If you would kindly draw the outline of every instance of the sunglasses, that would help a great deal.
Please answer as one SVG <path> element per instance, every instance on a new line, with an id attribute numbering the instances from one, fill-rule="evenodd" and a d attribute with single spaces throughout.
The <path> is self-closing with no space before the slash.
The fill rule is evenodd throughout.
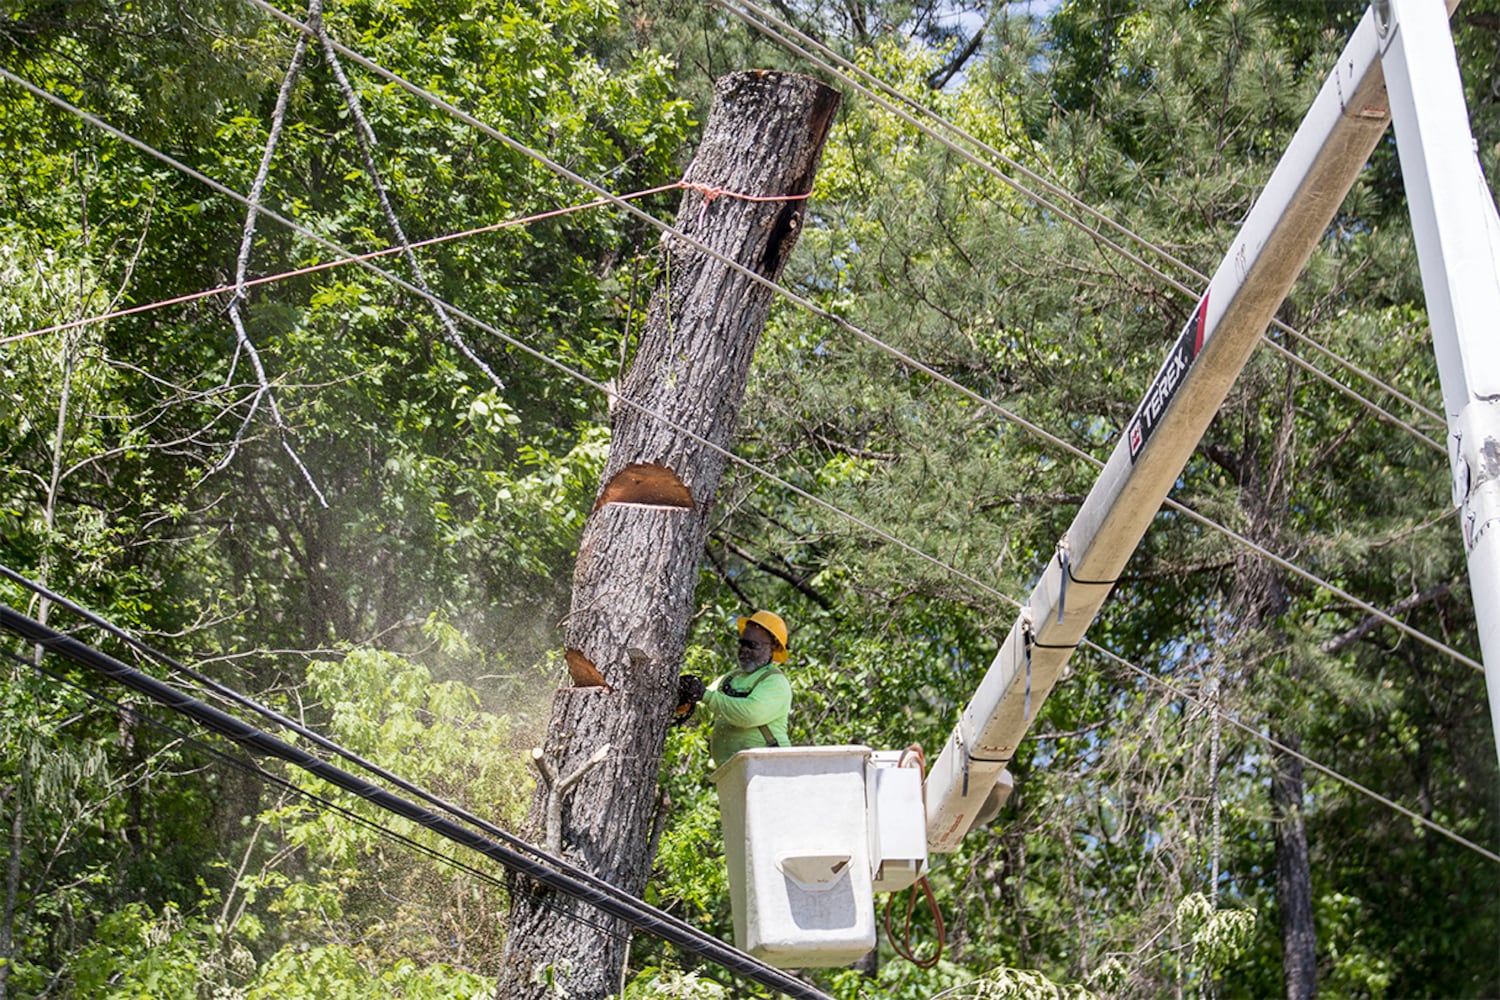
<path id="1" fill-rule="evenodd" d="M 738 644 L 740 648 L 760 648 L 768 644 L 762 640 L 759 641 L 754 639 L 742 637 L 739 640 Z"/>

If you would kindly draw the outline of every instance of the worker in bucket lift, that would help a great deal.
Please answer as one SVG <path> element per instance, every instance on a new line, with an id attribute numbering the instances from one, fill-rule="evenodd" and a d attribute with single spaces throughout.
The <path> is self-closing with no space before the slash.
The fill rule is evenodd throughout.
<path id="1" fill-rule="evenodd" d="M 783 620 L 771 611 L 759 610 L 752 615 L 736 619 L 739 633 L 736 670 L 721 676 L 705 688 L 700 678 L 684 674 L 679 681 L 679 703 L 676 722 L 685 722 L 699 702 L 713 723 L 710 738 L 710 753 L 716 767 L 741 750 L 788 746 L 787 724 L 791 701 L 791 684 L 776 664 L 784 663 L 788 656 L 788 630 Z"/>

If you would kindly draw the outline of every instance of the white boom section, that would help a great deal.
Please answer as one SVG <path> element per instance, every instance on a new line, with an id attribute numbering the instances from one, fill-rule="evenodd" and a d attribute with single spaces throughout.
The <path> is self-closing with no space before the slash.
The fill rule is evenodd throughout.
<path id="1" fill-rule="evenodd" d="M 935 854 L 954 851 L 1040 708 L 1256 345 L 1390 121 L 1373 12 L 1367 11 L 1213 278 L 1063 540 L 928 775 L 926 787 L 928 849 Z"/>
<path id="2" fill-rule="evenodd" d="M 1448 421 L 1454 504 L 1459 508 L 1497 748 L 1500 744 L 1500 334 L 1500 220 L 1475 151 L 1445 8 L 1431 0 L 1392 0 L 1375 8 L 1396 136 Z"/>

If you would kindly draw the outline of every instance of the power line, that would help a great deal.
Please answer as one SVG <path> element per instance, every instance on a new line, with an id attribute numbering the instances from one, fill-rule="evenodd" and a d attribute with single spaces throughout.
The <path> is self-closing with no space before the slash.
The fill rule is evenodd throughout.
<path id="1" fill-rule="evenodd" d="M 548 865 L 565 870 L 570 868 L 569 863 L 457 805 L 443 799 L 302 724 L 240 692 L 209 677 L 140 639 L 102 616 L 1 563 L 0 576 L 72 613 L 125 643 L 148 658 L 188 678 L 222 698 L 252 712 L 408 794 L 459 820 L 469 824 L 485 834 Z M 600 891 L 635 900 L 603 879 L 583 869 L 574 873 Z"/>
<path id="2" fill-rule="evenodd" d="M 289 719 L 191 670 L 172 658 L 156 650 L 79 605 L 0 564 L 0 575 L 78 614 L 164 664 L 181 671 L 222 694 L 330 750 L 452 814 L 458 815 L 505 840 L 520 843 L 517 839 L 455 806 L 448 805 Z M 1091 640 L 1085 639 L 1083 645 L 1175 695 L 1195 702 L 1245 733 L 1302 762 L 1353 790 L 1395 810 L 1447 838 L 1498 862 L 1500 856 L 1323 764 L 1266 736 L 1247 724 L 1175 686 Z M 1022 602 L 842 509 L 816 497 L 741 458 L 721 450 L 728 459 L 851 522 L 1019 610 Z M 554 863 L 563 863 L 528 845 L 527 850 Z"/>
<path id="3" fill-rule="evenodd" d="M 843 82 L 979 168 L 985 170 L 1039 205 L 1195 301 L 1200 294 L 1088 225 L 1060 206 L 1025 187 L 1007 174 L 937 133 L 844 73 L 808 52 L 769 26 L 758 23 L 723 0 L 714 0 L 718 5 Z M 1062 188 L 1054 185 L 932 111 L 855 66 L 855 70 L 912 106 L 1048 188 L 1052 192 L 1189 271 L 1204 282 L 1207 278 L 1159 247 L 1108 219 Z M 1262 334 L 1261 340 L 1292 363 L 1303 368 L 1351 398 L 1383 420 L 1402 429 L 1432 449 L 1446 455 L 1446 449 L 1429 436 Z M 785 22 L 776 19 L 747 0 L 742 2 L 848 66 L 852 64 Z M 1278 320 L 1277 327 L 1327 353 L 1352 370 L 1361 371 Z M 1371 376 L 1365 377 L 1405 401 L 1407 397 Z M 1432 413 L 1412 400 L 1411 405 Z"/>
<path id="4" fill-rule="evenodd" d="M 250 761 L 222 750 L 123 701 L 113 699 L 76 681 L 9 650 L 0 650 L 0 655 L 48 679 L 77 691 L 87 698 L 155 728 L 184 744 L 222 763 L 236 768 L 266 783 L 283 789 L 316 806 L 339 815 L 405 847 L 497 888 L 508 890 L 503 880 L 491 873 L 381 824 L 332 799 L 297 784 Z M 546 901 L 547 906 L 564 917 L 608 936 L 624 938 L 627 934 L 590 919 L 575 911 L 565 910 Z"/>
<path id="5" fill-rule="evenodd" d="M 1431 820 L 1294 749 L 1261 732 L 1199 696 L 1193 695 L 1090 640 L 1085 639 L 1083 644 L 1111 661 L 1119 664 L 1177 697 L 1192 702 L 1215 718 L 1220 719 L 1283 754 L 1294 758 L 1365 796 L 1397 812 L 1492 861 L 1500 863 L 1500 855 Z"/>
<path id="6" fill-rule="evenodd" d="M 0 604 L 0 627 L 184 715 L 251 752 L 283 760 L 386 811 L 409 820 L 443 838 L 495 860 L 515 872 L 621 920 L 786 995 L 807 1000 L 833 1000 L 828 995 L 787 974 L 736 949 L 620 890 L 612 887 L 579 868 L 556 859 L 547 865 L 354 775 L 180 691 L 170 685 Z"/>
<path id="7" fill-rule="evenodd" d="M 395 786 L 401 790 L 518 848 L 531 851 L 540 859 L 557 865 L 563 862 L 531 847 L 502 829 L 456 805 L 441 799 L 275 710 L 207 676 L 145 642 L 97 614 L 45 586 L 0 563 L 0 576 L 37 595 L 67 610 L 117 638 L 152 660 L 187 677 L 221 697 L 260 716 L 265 719 Z"/>
<path id="8" fill-rule="evenodd" d="M 903 93 L 752 0 L 739 0 L 760 22 L 730 4 L 729 0 L 712 0 L 718 6 L 855 89 L 868 98 L 1037 203 L 1195 301 L 1200 294 L 1116 243 L 1001 171 L 918 122 L 856 80 L 787 39 L 774 26 L 778 26 L 893 97 L 1061 199 L 1204 283 L 1209 277 L 1168 251 L 1090 206 L 1067 189 L 1037 173 L 967 131 L 923 103 Z M 1302 342 L 1427 417 L 1446 427 L 1443 416 L 1279 319 L 1273 317 L 1272 324 L 1287 335 Z M 1299 357 L 1263 334 L 1262 341 L 1290 360 L 1357 401 L 1388 422 L 1407 430 L 1420 440 L 1445 453 L 1445 449 L 1423 433 Z"/>
<path id="9" fill-rule="evenodd" d="M 858 328 L 745 269 L 690 236 L 681 233 L 632 205 L 619 205 L 658 228 L 743 272 L 788 298 L 894 356 L 1061 447 L 1098 465 L 1098 460 Z M 867 530 L 878 537 L 1018 608 L 1019 602 L 970 575 L 715 444 L 631 399 L 616 397 L 622 403 L 723 455 L 726 459 Z M 1337 594 L 1373 615 L 1456 659 L 1483 670 L 1479 664 L 1361 600 L 1283 560 L 1223 526 L 1169 499 L 1166 503 L 1210 527 L 1226 533 L 1248 547 Z M 8 79 L 196 178 L 229 197 L 244 202 L 243 196 L 62 100 L 36 88 L 0 67 L 0 78 Z M 540 361 L 604 394 L 609 392 L 602 384 L 548 355 L 444 302 L 455 314 Z M 426 96 L 430 100 L 507 145 L 513 145 L 558 172 L 618 203 L 617 197 L 432 95 Z M 425 92 L 334 41 L 333 45 L 347 56 L 416 93 Z M 344 249 L 263 207 L 259 211 L 335 252 L 348 255 Z M 424 294 L 406 282 L 368 263 L 362 265 L 418 296 Z M 1360 791 L 1364 786 L 1339 776 L 1349 786 Z M 1442 827 L 1420 817 L 1418 821 L 1441 831 Z M 1313 765 L 1326 774 L 1338 774 L 1320 765 Z M 291 20 L 278 11 L 278 18 Z M 249 0 L 260 6 L 264 0 Z"/>
<path id="10" fill-rule="evenodd" d="M 705 253 L 780 296 L 962 394 L 1048 442 L 1101 468 L 1105 463 L 1077 447 L 842 318 L 753 271 L 633 205 L 555 161 L 400 76 L 330 37 L 329 44 L 343 55 L 373 73 L 546 167 L 552 172 L 598 194 L 661 231 Z M 1273 553 L 1244 536 L 1168 497 L 1164 503 L 1311 583 L 1330 592 L 1366 613 L 1476 671 L 1483 672 L 1482 664 L 1433 637 L 1398 620 L 1347 591 Z M 264 0 L 245 0 L 303 33 L 312 30 Z M 490 328 L 492 332 L 519 347 L 518 341 Z M 420 295 L 420 291 L 401 281 L 402 286 Z M 479 322 L 464 313 L 466 320 Z"/>
<path id="11" fill-rule="evenodd" d="M 524 153 L 538 162 L 542 163 L 562 176 L 566 176 L 575 181 L 582 184 L 587 187 L 604 193 L 603 191 L 580 176 L 572 174 L 564 168 L 557 164 L 555 164 L 534 150 L 519 143 L 509 139 L 497 130 L 490 129 L 481 122 L 462 112 L 455 107 L 435 98 L 431 95 L 409 83 L 398 75 L 384 70 L 383 68 L 369 60 L 363 58 L 360 54 L 333 40 L 324 34 L 325 43 L 336 49 L 370 70 L 377 73 L 394 82 L 420 97 L 426 99 L 435 106 L 439 107 L 447 111 L 451 114 L 456 114 L 473 126 L 482 129 L 488 134 L 512 148 Z M 1398 627 L 1405 628 L 1404 623 L 1400 623 L 1367 604 L 1327 582 L 1311 575 L 1283 558 L 1272 553 L 1247 538 L 1183 505 L 1174 501 L 1169 498 L 1167 502 L 1189 517 L 1211 528 L 1216 529 L 1225 533 L 1232 539 L 1250 548 L 1262 556 L 1271 560 L 1278 565 L 1287 570 L 1305 576 L 1318 583 L 1347 600 L 1351 600 L 1357 604 L 1363 606 L 1366 610 L 1373 611 L 1376 615 L 1384 618 Z M 1422 433 L 1409 425 L 1390 415 L 1380 408 L 1372 403 L 1366 401 L 1368 406 L 1378 414 L 1386 417 L 1408 430 L 1420 439 L 1426 442 L 1440 452 L 1444 450 L 1442 447 Z M 680 238 L 684 238 L 681 233 L 676 233 L 675 229 L 669 227 L 645 213 L 614 198 L 609 199 L 613 201 L 620 207 L 626 208 L 655 225 L 664 232 L 672 233 Z M 1429 637 L 1424 638 L 1430 644 L 1436 644 L 1436 648 L 1446 652 L 1463 662 L 1467 662 L 1472 667 L 1481 671 L 1483 670 L 1482 665 L 1471 659 L 1460 654 L 1443 644 L 1437 642 Z M 1372 796 L 1382 800 L 1389 804 L 1393 807 L 1412 817 L 1421 820 L 1425 819 L 1396 804 L 1390 800 L 1378 796 L 1370 790 L 1366 789 L 1349 779 L 1343 779 L 1350 785 Z M 307 30 L 302 26 L 297 24 L 268 3 L 263 0 L 249 0 L 255 5 L 261 7 L 274 15 L 279 16 L 285 21 L 292 24 L 300 30 Z M 1047 434 L 1045 436 L 1055 444 L 1062 446 L 1076 454 L 1092 461 L 1097 465 L 1103 465 L 1098 460 L 1054 436 Z M 938 374 L 925 366 L 906 356 L 898 353 L 887 345 L 881 344 L 877 341 L 877 344 L 899 358 L 914 364 L 932 376 L 942 378 Z M 843 323 L 833 316 L 805 301 L 801 300 L 799 303 L 810 309 L 817 314 L 836 321 L 847 328 L 853 330 L 852 326 Z M 1150 265 L 1120 248 L 1120 252 L 1124 254 L 1131 259 L 1138 261 L 1141 265 L 1150 269 L 1164 278 L 1170 281 L 1170 278 Z M 1274 348 L 1284 354 L 1292 360 L 1305 365 L 1305 363 L 1289 352 L 1283 347 L 1268 340 Z M 1337 774 L 1322 765 L 1304 757 L 1305 762 L 1306 762 L 1320 771 L 1332 775 Z M 1468 844 L 1483 853 L 1484 849 L 1472 844 L 1450 831 L 1443 830 L 1444 834 L 1454 838 L 1463 843 Z M 1332 384 L 1343 388 L 1340 383 L 1332 379 L 1325 374 L 1310 366 L 1306 366 L 1312 371 Z M 1144 676 L 1152 676 L 1140 668 L 1116 656 L 1116 654 L 1109 653 L 1108 655 L 1119 660 L 1139 672 Z M 699 249 L 709 252 L 722 261 L 733 266 L 735 263 L 703 246 L 699 245 Z M 1269 743 L 1270 742 L 1283 752 L 1297 756 L 1301 755 L 1267 738 Z M 1001 410 L 1002 415 L 1006 416 L 1011 419 L 1026 426 L 1027 422 L 1012 414 L 1005 411 Z M 799 297 L 791 296 L 789 293 L 785 293 L 780 287 L 769 282 L 762 282 L 770 285 L 774 291 L 780 292 L 797 301 Z M 888 540 L 896 542 L 911 551 L 915 552 L 918 551 L 900 542 L 892 536 L 884 535 Z M 1235 720 L 1229 720 L 1234 724 L 1253 734 L 1256 731 Z M 1192 290 L 1184 286 L 1179 283 L 1173 282 L 1176 287 L 1190 295 L 1193 294 Z M 1289 327 L 1284 327 L 1288 332 L 1299 337 L 1303 337 L 1294 330 Z M 859 85 L 846 76 L 839 74 L 844 79 L 854 86 Z M 953 567 L 947 565 L 946 569 L 959 575 L 963 575 Z M 1412 634 L 1416 637 L 1423 638 L 1425 634 L 1412 630 Z M 1400 394 L 1389 387 L 1385 386 L 1381 383 L 1376 383 L 1399 396 Z M 727 457 L 737 460 L 737 457 L 727 452 L 723 452 Z M 949 380 L 945 380 L 955 388 L 964 389 Z M 833 510 L 846 516 L 851 516 L 835 507 Z M 1090 646 L 1104 652 L 1102 647 L 1098 647 L 1090 641 Z M 806 498 L 812 500 L 817 500 L 808 494 L 802 493 Z M 978 583 L 980 582 L 969 576 L 970 583 Z M 1345 389 L 1359 399 L 1364 399 L 1357 394 L 1353 394 L 1351 390 Z M 645 411 L 649 415 L 654 416 L 660 419 L 658 415 L 649 413 L 649 411 Z M 790 488 L 791 484 L 783 482 L 782 485 Z M 763 475 L 770 475 L 762 470 L 757 470 Z M 747 273 L 751 273 L 742 268 L 736 268 Z M 873 526 L 866 524 L 866 528 L 873 529 Z M 1018 190 L 1026 191 L 1018 185 L 1017 185 Z M 1074 199 L 1076 203 L 1081 205 L 1083 203 Z M 977 158 L 970 157 L 970 159 L 974 159 L 977 164 Z M 992 588 L 985 588 L 997 593 Z M 688 242 L 693 243 L 694 241 L 689 238 Z M 1168 684 L 1167 686 L 1169 690 L 1173 690 Z M 715 1 L 722 4 L 722 0 Z M 1007 596 L 1005 600 L 1011 600 Z M 754 465 L 749 468 L 755 469 Z M 1496 857 L 1493 855 L 1487 855 L 1491 857 Z M 1088 227 L 1081 227 L 1086 230 Z M 1153 246 L 1153 249 L 1160 249 Z M 988 402 L 985 399 L 980 401 Z M 1433 829 L 1439 829 L 1437 826 Z M 701 442 L 706 444 L 709 442 Z M 774 479 L 777 477 L 769 477 Z M 1006 595 L 998 595 L 1003 597 Z M 1304 337 L 1301 339 L 1308 339 Z"/>
<path id="12" fill-rule="evenodd" d="M 157 661 L 185 674 L 220 694 L 329 750 L 448 813 L 466 821 L 515 848 L 571 874 L 590 885 L 596 891 L 624 895 L 621 891 L 583 869 L 574 870 L 568 863 L 435 796 L 355 754 L 340 745 L 237 692 L 204 676 L 138 639 L 101 617 L 7 567 L 0 565 L 0 575 L 77 614 Z M 1500 855 L 1466 838 L 1454 831 L 1404 806 L 1305 754 L 1287 746 L 1196 695 L 1191 694 L 1087 638 L 1082 645 L 1179 698 L 1191 702 L 1246 734 L 1288 756 L 1294 757 L 1310 767 L 1360 794 L 1405 816 L 1440 835 L 1493 861 L 1500 862 Z M 41 630 L 46 628 L 0 604 L 0 626 L 52 650 L 51 644 L 28 633 L 17 622 L 28 623 Z M 181 708 L 178 704 L 143 689 L 145 694 L 247 746 L 246 741 Z M 1021 606 L 1018 601 L 970 577 L 953 567 L 942 564 L 951 572 L 986 590 L 1015 607 Z M 372 798 L 369 794 L 345 786 L 301 762 L 279 753 L 271 754 L 288 760 L 348 791 L 355 791 L 366 799 Z M 110 674 L 95 663 L 78 660 L 65 649 L 53 650 L 137 690 L 142 690 L 128 681 Z M 271 775 L 266 776 L 301 794 L 314 795 Z M 332 803 L 327 804 L 354 818 L 363 819 Z M 440 829 L 433 828 L 435 832 L 461 843 Z M 413 845 L 438 857 L 443 857 L 420 845 Z M 118 665 L 125 670 L 139 673 L 123 664 Z M 204 704 L 206 712 L 217 712 Z M 846 513 L 846 517 L 858 521 L 854 516 Z"/>
<path id="13" fill-rule="evenodd" d="M 555 858 L 517 838 L 501 831 L 484 821 L 471 816 L 461 809 L 447 804 L 405 781 L 385 771 L 377 766 L 364 761 L 360 758 L 329 740 L 288 720 L 282 720 L 278 713 L 259 705 L 252 700 L 205 678 L 163 653 L 136 639 L 104 619 L 82 608 L 66 598 L 54 593 L 6 567 L 0 566 L 0 574 L 38 593 L 76 613 L 80 614 L 87 620 L 103 628 L 110 633 L 122 639 L 135 648 L 147 654 L 158 661 L 169 665 L 205 682 L 215 690 L 227 694 L 240 704 L 245 705 L 270 718 L 284 724 L 293 731 L 315 740 L 319 745 L 333 750 L 348 759 L 359 762 L 361 766 L 366 768 L 396 783 L 405 790 L 410 790 L 430 802 L 436 803 L 446 811 L 467 819 L 489 832 L 499 834 L 503 839 L 525 851 L 534 857 L 543 859 L 556 867 L 565 871 L 581 881 L 585 882 L 597 892 L 615 893 L 624 897 L 623 893 L 582 869 L 573 870 L 567 863 Z M 1096 652 L 1109 661 L 1119 664 L 1135 674 L 1167 691 L 1176 697 L 1193 703 L 1211 714 L 1214 718 L 1219 719 L 1242 731 L 1251 737 L 1267 745 L 1288 756 L 1294 757 L 1315 770 L 1349 787 L 1358 793 L 1410 819 L 1459 845 L 1467 848 L 1492 861 L 1500 862 L 1500 855 L 1466 838 L 1454 831 L 1408 808 L 1327 766 L 1299 751 L 1291 748 L 1245 723 L 1229 713 L 1222 712 L 1218 707 L 1151 673 L 1143 668 L 1090 640 L 1085 640 L 1084 645 Z M 237 742 L 250 748 L 257 746 L 241 736 L 237 736 L 232 732 L 218 726 L 208 719 L 200 717 L 195 710 L 190 710 L 184 706 L 189 702 L 195 702 L 195 699 L 188 699 L 184 702 L 175 702 L 168 698 L 163 698 L 149 690 L 144 690 L 125 677 L 119 677 L 115 676 L 95 662 L 79 658 L 69 651 L 75 647 L 61 648 L 55 648 L 55 644 L 45 637 L 39 637 L 39 634 L 29 634 L 24 630 L 28 624 L 37 629 L 52 633 L 53 637 L 61 639 L 66 637 L 12 611 L 7 607 L 0 605 L 0 627 L 4 627 L 30 641 L 37 642 L 47 648 L 106 675 L 132 688 L 146 694 L 156 700 L 204 724 Z M 288 788 L 298 793 L 315 799 L 351 818 L 368 824 L 379 831 L 387 829 L 326 799 L 304 790 L 294 784 L 269 774 L 262 769 L 252 767 L 248 765 L 240 765 L 248 767 L 255 772 Z M 272 755 L 285 759 L 326 780 L 345 790 L 354 792 L 367 800 L 375 800 L 375 796 L 367 790 L 373 787 L 363 782 L 364 788 L 351 787 L 334 779 L 301 761 L 293 759 L 287 755 L 270 750 L 264 750 Z M 488 876 L 464 865 L 455 859 L 450 859 L 441 853 L 396 834 L 391 834 L 414 848 L 441 860 L 451 863 L 458 867 L 484 878 Z M 379 801 L 375 803 L 400 815 L 404 815 L 439 834 L 466 846 L 474 846 L 461 839 L 452 835 L 444 829 L 401 811 L 385 805 Z M 657 934 L 688 950 L 700 954 L 706 954 L 702 951 L 666 935 Z M 68 640 L 79 647 L 107 660 L 110 659 L 102 654 L 73 640 Z M 742 973 L 753 979 L 757 977 L 742 969 L 738 969 L 721 961 L 719 962 L 726 968 Z M 119 667 L 133 675 L 140 673 L 115 661 Z M 208 713 L 215 713 L 218 711 L 200 703 L 195 703 Z M 642 924 L 635 924 L 642 929 L 652 933 L 657 933 L 652 927 Z M 995 592 L 999 596 L 1013 605 L 1018 604 L 1014 600 L 1002 594 Z M 272 739 L 261 730 L 246 726 L 246 730 L 266 735 L 267 739 Z M 475 849 L 491 857 L 497 857 L 489 852 L 476 847 Z M 659 915 L 668 921 L 676 919 L 664 914 Z M 564 915 L 576 919 L 580 919 L 574 914 L 564 912 Z M 525 874 L 529 874 L 512 865 L 506 865 Z M 233 757 L 226 757 L 229 761 L 238 763 Z M 648 910 L 651 909 L 642 902 L 640 905 Z M 360 780 L 349 776 L 352 781 L 358 782 Z M 632 897 L 624 896 L 635 902 L 639 902 Z M 822 994 L 810 994 L 822 998 Z M 771 986 L 760 979 L 755 980 Z M 504 858 L 495 858 L 505 863 Z M 161 685 L 169 691 L 169 686 Z M 192 737 L 182 737 L 190 741 Z M 496 848 L 503 851 L 497 843 Z M 695 931 L 690 925 L 684 925 Z M 788 993 L 795 996 L 800 994 Z M 217 713 L 219 717 L 224 713 Z M 716 939 L 709 939 L 717 943 Z M 559 891 L 568 891 L 561 888 Z M 711 958 L 715 956 L 705 956 Z M 429 813 L 424 815 L 433 815 Z M 581 896 L 576 898 L 585 898 Z"/>

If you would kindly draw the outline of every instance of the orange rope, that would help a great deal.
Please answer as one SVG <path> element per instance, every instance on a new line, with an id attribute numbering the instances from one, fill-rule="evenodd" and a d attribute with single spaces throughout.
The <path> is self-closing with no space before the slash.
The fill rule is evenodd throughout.
<path id="1" fill-rule="evenodd" d="M 703 194 L 704 200 L 699 209 L 697 221 L 699 228 L 703 226 L 708 208 L 715 199 L 721 196 L 726 196 L 749 202 L 768 202 L 802 200 L 810 196 L 810 192 L 799 195 L 772 195 L 760 196 L 728 191 L 723 188 L 700 183 L 683 181 L 678 185 L 686 189 L 693 190 Z"/>
<path id="2" fill-rule="evenodd" d="M 313 265 L 247 281 L 238 287 L 247 288 L 309 274 L 353 263 L 358 263 L 401 252 L 470 237 L 615 203 L 615 198 L 600 198 L 588 202 L 435 237 L 425 240 Z M 235 291 L 237 286 L 230 284 L 214 288 L 0 338 L 0 346 L 43 335 L 64 331 Z M 705 205 L 721 195 L 751 202 L 804 200 L 811 194 L 758 196 L 729 191 L 708 185 L 682 181 L 671 183 L 618 196 L 619 200 L 633 200 L 680 188 L 694 190 L 704 195 Z"/>
<path id="3" fill-rule="evenodd" d="M 0 345 L 50 333 L 54 333 L 235 291 L 237 285 L 229 284 L 211 289 L 27 332 L 0 339 Z M 612 203 L 610 199 L 596 199 L 589 202 L 522 217 L 515 218 L 459 232 L 439 236 L 409 244 L 411 250 L 534 222 Z M 247 281 L 241 287 L 247 288 L 402 252 L 407 247 L 395 246 L 380 250 L 304 267 Z M 639 198 L 680 187 L 680 182 L 619 196 L 626 200 Z"/>
<path id="4" fill-rule="evenodd" d="M 729 191 L 723 188 L 699 183 L 683 181 L 674 186 L 697 191 L 704 195 L 706 201 L 710 202 L 720 196 L 726 196 L 750 202 L 767 202 L 804 200 L 808 198 L 811 192 L 798 195 L 791 194 L 758 196 Z"/>
<path id="5" fill-rule="evenodd" d="M 945 941 L 945 927 L 943 918 L 928 880 L 924 877 L 912 885 L 907 896 L 902 939 L 898 941 L 891 925 L 891 912 L 895 899 L 895 895 L 888 896 L 884 917 L 884 924 L 889 943 L 896 954 L 921 969 L 932 969 L 942 957 Z M 911 942 L 911 925 L 918 887 L 924 892 L 935 923 L 936 933 L 936 947 L 933 954 L 925 958 L 917 958 Z"/>

